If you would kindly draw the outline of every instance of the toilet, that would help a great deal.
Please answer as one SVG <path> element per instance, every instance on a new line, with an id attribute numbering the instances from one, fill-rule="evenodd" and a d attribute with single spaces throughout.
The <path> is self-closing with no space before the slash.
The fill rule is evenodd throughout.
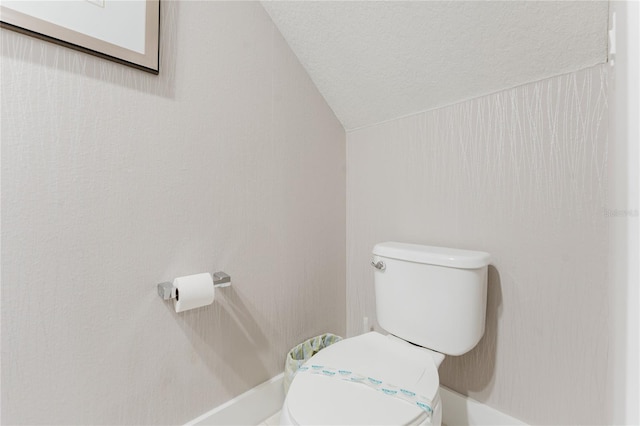
<path id="1" fill-rule="evenodd" d="M 374 274 L 377 322 L 388 334 L 372 332 L 345 339 L 322 350 L 309 359 L 297 372 L 291 384 L 281 411 L 280 425 L 441 425 L 443 407 L 440 400 L 438 368 L 446 355 L 461 355 L 469 351 L 478 343 L 484 332 L 489 254 L 484 252 L 393 242 L 386 242 L 374 245 L 372 265 Z"/>

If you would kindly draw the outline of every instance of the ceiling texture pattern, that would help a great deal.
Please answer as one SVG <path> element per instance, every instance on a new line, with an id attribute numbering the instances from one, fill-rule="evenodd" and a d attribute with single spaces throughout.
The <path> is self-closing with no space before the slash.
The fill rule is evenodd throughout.
<path id="1" fill-rule="evenodd" d="M 607 57 L 608 2 L 602 1 L 510 1 L 339 1 L 333 2 L 317 1 L 264 1 L 263 5 L 345 128 L 351 130 L 465 100 L 605 62 Z"/>

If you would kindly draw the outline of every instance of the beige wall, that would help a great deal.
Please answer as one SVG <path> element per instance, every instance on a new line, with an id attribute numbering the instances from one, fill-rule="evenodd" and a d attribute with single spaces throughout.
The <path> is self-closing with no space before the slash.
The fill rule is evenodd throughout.
<path id="1" fill-rule="evenodd" d="M 362 317 L 375 318 L 375 303 L 369 253 L 376 242 L 391 240 L 482 250 L 493 254 L 489 275 L 488 310 L 485 337 L 475 349 L 462 357 L 447 357 L 440 371 L 442 383 L 530 424 L 610 424 L 610 398 L 606 393 L 610 286 L 607 280 L 608 219 L 605 214 L 607 191 L 607 81 L 608 65 L 603 65 L 348 133 L 347 142 L 347 329 L 349 336 L 362 332 Z"/>
<path id="2" fill-rule="evenodd" d="M 181 424 L 282 371 L 285 351 L 303 339 L 328 331 L 343 334 L 345 321 L 345 133 L 259 3 L 163 2 L 161 75 L 154 76 L 2 29 L 2 393 L 2 424 Z M 156 283 L 182 275 L 221 269 L 233 276 L 233 287 L 219 291 L 212 306 L 178 315 L 156 295 Z"/>

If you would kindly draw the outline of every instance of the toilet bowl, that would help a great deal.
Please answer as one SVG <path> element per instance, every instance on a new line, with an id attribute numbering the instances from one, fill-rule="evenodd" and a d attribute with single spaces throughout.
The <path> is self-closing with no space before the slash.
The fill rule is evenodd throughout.
<path id="1" fill-rule="evenodd" d="M 441 354 L 412 345 L 394 336 L 386 336 L 376 332 L 372 332 L 341 341 L 319 352 L 306 362 L 293 380 L 282 409 L 280 420 L 280 425 L 441 425 L 442 409 L 438 392 L 439 386 L 438 366 L 445 357 Z"/>
<path id="2" fill-rule="evenodd" d="M 377 322 L 389 335 L 372 332 L 340 341 L 315 354 L 297 372 L 291 384 L 282 409 L 280 422 L 284 425 L 440 425 L 443 411 L 439 395 L 438 368 L 446 355 L 460 355 L 469 351 L 478 343 L 484 332 L 489 254 L 483 252 L 392 242 L 376 244 L 373 250 L 373 260 Z"/>

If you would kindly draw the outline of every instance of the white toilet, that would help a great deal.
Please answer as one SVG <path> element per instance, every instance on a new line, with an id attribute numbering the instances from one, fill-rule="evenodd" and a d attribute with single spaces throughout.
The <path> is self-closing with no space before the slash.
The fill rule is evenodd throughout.
<path id="1" fill-rule="evenodd" d="M 378 324 L 391 334 L 385 336 L 374 331 L 335 343 L 316 354 L 301 367 L 291 384 L 282 409 L 280 423 L 284 425 L 441 425 L 442 405 L 440 401 L 438 368 L 446 355 L 462 355 L 476 346 L 484 332 L 489 253 L 392 242 L 376 244 L 373 250 L 373 262 Z"/>

